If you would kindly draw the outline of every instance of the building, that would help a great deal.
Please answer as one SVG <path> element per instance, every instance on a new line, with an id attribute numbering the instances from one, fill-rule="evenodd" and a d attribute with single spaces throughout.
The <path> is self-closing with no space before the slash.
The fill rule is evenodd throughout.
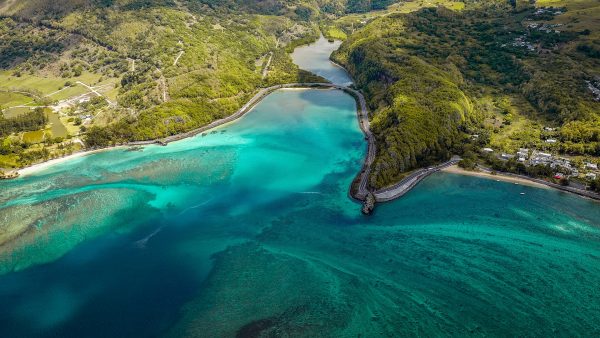
<path id="1" fill-rule="evenodd" d="M 529 149 L 524 148 L 520 148 L 518 152 L 517 151 L 517 155 L 519 158 L 523 158 L 528 159 L 529 157 Z"/>

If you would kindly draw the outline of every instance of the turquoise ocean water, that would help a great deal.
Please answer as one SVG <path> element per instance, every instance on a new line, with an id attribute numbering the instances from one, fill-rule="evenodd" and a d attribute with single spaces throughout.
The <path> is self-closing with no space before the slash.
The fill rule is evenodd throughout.
<path id="1" fill-rule="evenodd" d="M 280 90 L 270 95 L 241 120 L 208 133 L 165 146 L 147 146 L 142 152 L 119 149 L 85 156 L 13 181 L 0 182 L 0 337 L 214 337 L 297 336 L 353 337 L 394 336 L 600 336 L 600 204 L 560 192 L 444 173 L 433 175 L 400 200 L 380 205 L 372 217 L 364 217 L 346 194 L 351 181 L 359 169 L 367 147 L 357 124 L 354 99 L 337 90 Z"/>

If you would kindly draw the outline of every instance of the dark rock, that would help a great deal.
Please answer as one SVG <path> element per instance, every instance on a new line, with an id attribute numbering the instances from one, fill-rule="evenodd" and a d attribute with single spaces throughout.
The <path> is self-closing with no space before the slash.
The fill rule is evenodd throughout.
<path id="1" fill-rule="evenodd" d="M 369 192 L 363 204 L 362 210 L 361 210 L 363 214 L 368 215 L 370 215 L 373 211 L 374 210 L 376 201 L 373 193 Z"/>

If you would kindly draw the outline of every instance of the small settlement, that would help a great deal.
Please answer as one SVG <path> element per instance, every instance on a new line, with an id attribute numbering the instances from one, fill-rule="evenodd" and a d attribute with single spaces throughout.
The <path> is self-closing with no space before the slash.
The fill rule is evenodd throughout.
<path id="1" fill-rule="evenodd" d="M 597 163 L 582 161 L 575 161 L 568 158 L 556 155 L 549 152 L 546 152 L 524 148 L 520 148 L 516 153 L 512 154 L 500 152 L 496 153 L 493 148 L 483 148 L 482 152 L 486 154 L 490 154 L 503 161 L 508 161 L 513 159 L 518 163 L 522 163 L 525 167 L 532 166 L 545 166 L 553 169 L 553 178 L 560 180 L 575 178 L 584 181 L 590 181 L 595 180 L 600 177 L 600 171 Z"/>

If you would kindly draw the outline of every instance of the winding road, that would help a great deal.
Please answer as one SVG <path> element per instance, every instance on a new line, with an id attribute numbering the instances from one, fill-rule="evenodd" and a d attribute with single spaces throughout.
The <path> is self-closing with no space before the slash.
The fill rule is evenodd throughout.
<path id="1" fill-rule="evenodd" d="M 393 200 L 401 197 L 417 185 L 417 184 L 430 175 L 443 169 L 449 167 L 458 163 L 461 159 L 460 157 L 456 156 L 446 162 L 433 167 L 418 169 L 394 185 L 374 192 L 375 200 L 378 202 L 384 202 Z"/>
<path id="2" fill-rule="evenodd" d="M 371 166 L 374 161 L 376 153 L 376 146 L 374 137 L 370 130 L 370 125 L 366 101 L 362 93 L 350 87 L 328 83 L 289 83 L 263 88 L 246 103 L 246 104 L 233 114 L 225 118 L 213 122 L 205 126 L 192 130 L 188 132 L 167 137 L 162 139 L 127 143 L 126 145 L 136 146 L 153 144 L 157 143 L 163 145 L 197 135 L 203 132 L 234 121 L 238 119 L 250 111 L 259 102 L 265 97 L 274 91 L 286 88 L 326 88 L 342 90 L 356 98 L 358 104 L 357 117 L 359 121 L 359 125 L 365 136 L 368 142 L 368 151 L 363 164 L 361 171 L 358 175 L 360 181 L 356 193 L 351 192 L 352 197 L 358 200 L 364 200 L 369 193 L 368 186 L 368 180 L 371 169 Z"/>
<path id="3" fill-rule="evenodd" d="M 357 116 L 360 127 L 368 143 L 368 150 L 361 169 L 357 176 L 358 182 L 356 191 L 350 191 L 351 197 L 364 202 L 369 194 L 373 193 L 376 201 L 381 202 L 390 201 L 400 197 L 429 175 L 442 169 L 457 163 L 459 159 L 455 158 L 435 167 L 417 170 L 404 179 L 393 186 L 373 192 L 369 189 L 369 179 L 371 168 L 376 156 L 376 148 L 375 139 L 370 129 L 368 109 L 364 95 L 359 91 L 346 86 L 328 83 L 291 83 L 277 85 L 261 89 L 242 107 L 233 114 L 229 116 L 188 132 L 170 136 L 164 138 L 144 141 L 128 142 L 121 146 L 140 146 L 154 144 L 168 145 L 168 143 L 181 140 L 234 121 L 251 111 L 253 107 L 269 94 L 277 90 L 286 88 L 327 89 L 335 89 L 344 91 L 353 96 L 357 102 Z M 96 149 L 90 149 L 85 152 Z M 90 87 L 82 83 L 86 87 Z"/>

